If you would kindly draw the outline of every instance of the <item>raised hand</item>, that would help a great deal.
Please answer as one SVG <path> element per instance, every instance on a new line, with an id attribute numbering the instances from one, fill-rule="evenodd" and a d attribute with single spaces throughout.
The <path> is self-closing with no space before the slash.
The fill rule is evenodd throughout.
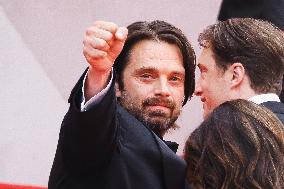
<path id="1" fill-rule="evenodd" d="M 89 64 L 89 69 L 87 79 L 85 85 L 85 96 L 86 100 L 97 93 L 104 88 L 108 80 L 110 72 L 115 60 L 120 53 L 122 49 L 126 39 L 128 30 L 124 27 L 119 27 L 115 24 L 111 22 L 96 21 L 93 26 L 89 27 L 86 31 L 83 42 L 84 46 L 83 49 L 83 53 L 86 59 Z"/>

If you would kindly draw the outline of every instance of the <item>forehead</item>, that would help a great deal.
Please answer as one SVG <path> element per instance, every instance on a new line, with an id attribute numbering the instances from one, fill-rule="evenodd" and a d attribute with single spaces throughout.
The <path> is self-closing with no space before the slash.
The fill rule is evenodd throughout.
<path id="1" fill-rule="evenodd" d="M 175 71 L 180 71 L 184 72 L 183 60 L 181 51 L 180 50 L 176 45 L 167 43 L 162 41 L 144 40 L 142 40 L 133 46 L 130 53 L 129 60 L 128 65 L 127 63 L 127 68 L 138 69 L 144 67 L 150 67 L 158 69 L 175 69 Z"/>

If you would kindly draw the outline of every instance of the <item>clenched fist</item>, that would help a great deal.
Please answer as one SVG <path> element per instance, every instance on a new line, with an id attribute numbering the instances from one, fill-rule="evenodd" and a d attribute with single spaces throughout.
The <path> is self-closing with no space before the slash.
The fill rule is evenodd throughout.
<path id="1" fill-rule="evenodd" d="M 110 70 L 115 60 L 120 53 L 122 49 L 127 36 L 127 28 L 123 27 L 119 27 L 115 24 L 111 22 L 96 21 L 93 26 L 89 27 L 86 31 L 84 38 L 83 45 L 84 43 L 83 53 L 90 66 L 90 68 L 95 69 L 102 72 Z"/>
<path id="2" fill-rule="evenodd" d="M 127 37 L 128 32 L 127 28 L 123 27 L 119 27 L 115 24 L 111 22 L 96 21 L 93 26 L 89 27 L 86 31 L 83 42 L 84 46 L 83 49 L 83 53 L 86 59 L 89 64 L 89 69 L 84 89 L 85 93 L 85 99 L 87 100 L 102 90 L 106 85 L 108 81 L 110 74 L 111 70 L 115 60 L 121 52 Z"/>

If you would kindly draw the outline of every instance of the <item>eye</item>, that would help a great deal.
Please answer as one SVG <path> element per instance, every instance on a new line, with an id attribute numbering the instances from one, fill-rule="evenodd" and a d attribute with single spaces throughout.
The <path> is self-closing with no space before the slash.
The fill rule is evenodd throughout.
<path id="1" fill-rule="evenodd" d="M 174 76 L 170 78 L 170 81 L 181 81 L 182 79 L 181 78 L 177 76 Z"/>
<path id="2" fill-rule="evenodd" d="M 139 79 L 144 82 L 150 82 L 154 80 L 155 80 L 155 75 L 154 75 L 150 73 L 143 73 L 139 75 Z"/>
<path id="3" fill-rule="evenodd" d="M 154 77 L 150 74 L 148 73 L 144 73 L 140 75 L 141 78 L 146 79 L 152 79 Z"/>
<path id="4" fill-rule="evenodd" d="M 170 77 L 169 76 L 169 81 L 172 85 L 179 86 L 184 83 L 184 77 L 180 75 L 174 75 Z"/>

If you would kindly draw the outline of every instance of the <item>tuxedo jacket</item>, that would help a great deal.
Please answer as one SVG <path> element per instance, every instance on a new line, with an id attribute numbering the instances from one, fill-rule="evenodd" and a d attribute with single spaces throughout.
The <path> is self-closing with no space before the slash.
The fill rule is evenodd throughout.
<path id="1" fill-rule="evenodd" d="M 94 188 L 107 189 L 183 189 L 188 187 L 185 181 L 186 169 L 186 165 L 185 161 L 176 155 L 166 144 L 163 140 L 158 137 L 146 126 L 140 122 L 117 103 L 115 93 L 114 84 L 113 82 L 108 92 L 100 102 L 89 110 L 85 112 L 81 112 L 78 106 L 80 103 L 83 76 L 73 88 L 69 99 L 70 107 L 62 122 L 57 149 L 49 180 L 48 189 L 90 189 Z"/>
<path id="2" fill-rule="evenodd" d="M 280 102 L 273 101 L 270 101 L 262 103 L 262 105 L 269 109 L 278 117 L 280 121 L 284 124 L 284 104 Z"/>

